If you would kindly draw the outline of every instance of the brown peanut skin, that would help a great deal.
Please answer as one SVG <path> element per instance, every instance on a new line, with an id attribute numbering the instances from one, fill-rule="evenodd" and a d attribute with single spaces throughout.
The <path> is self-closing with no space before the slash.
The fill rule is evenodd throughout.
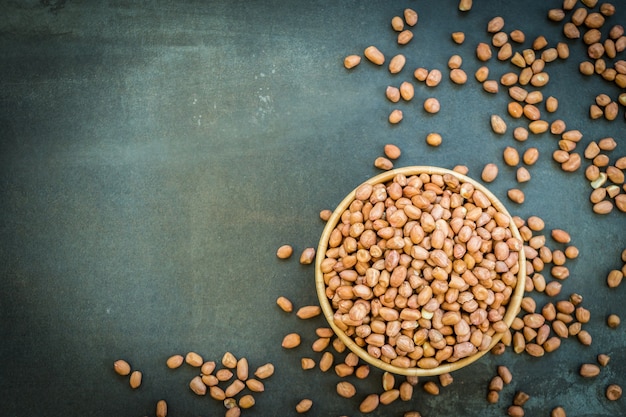
<path id="1" fill-rule="evenodd" d="M 364 54 L 367 59 L 371 62 L 376 65 L 383 65 L 385 61 L 385 58 L 383 54 L 380 50 L 374 46 L 370 46 L 365 49 Z"/>

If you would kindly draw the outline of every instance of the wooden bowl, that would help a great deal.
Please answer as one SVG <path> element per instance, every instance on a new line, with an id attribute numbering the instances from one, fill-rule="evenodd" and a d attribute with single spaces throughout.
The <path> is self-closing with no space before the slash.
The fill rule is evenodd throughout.
<path id="1" fill-rule="evenodd" d="M 479 350 L 474 354 L 452 362 L 441 362 L 437 367 L 425 368 L 415 367 L 409 368 L 396 366 L 371 355 L 342 330 L 334 321 L 334 311 L 326 292 L 327 288 L 322 270 L 322 263 L 326 256 L 330 236 L 340 220 L 343 213 L 355 199 L 355 194 L 360 186 L 349 193 L 337 207 L 327 222 L 320 239 L 317 251 L 315 266 L 316 291 L 324 316 L 335 333 L 348 348 L 366 362 L 383 370 L 402 375 L 423 376 L 439 375 L 457 370 L 474 362 L 492 349 L 500 340 L 504 333 L 494 333 L 488 348 L 483 350 Z M 449 174 L 455 177 L 462 183 L 470 183 L 476 189 L 481 191 L 489 199 L 492 206 L 499 212 L 509 217 L 509 227 L 512 236 L 523 242 L 519 232 L 510 215 L 504 206 L 486 187 L 469 177 L 447 169 L 429 166 L 411 166 L 387 171 L 368 180 L 361 185 L 368 183 L 374 185 L 391 181 L 396 175 L 401 174 L 408 178 L 415 175 L 426 174 L 430 175 L 437 174 L 442 175 Z M 526 270 L 526 261 L 523 249 L 518 251 L 517 280 L 508 302 L 503 320 L 509 328 L 520 309 L 520 305 L 524 294 Z"/>

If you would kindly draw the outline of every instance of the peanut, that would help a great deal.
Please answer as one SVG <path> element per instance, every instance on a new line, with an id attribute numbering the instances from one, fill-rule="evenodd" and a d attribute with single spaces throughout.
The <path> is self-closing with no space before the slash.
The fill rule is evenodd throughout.
<path id="1" fill-rule="evenodd" d="M 431 381 L 427 381 L 423 386 L 424 391 L 432 395 L 439 395 L 440 391 L 440 390 L 438 386 L 435 382 Z"/>
<path id="2" fill-rule="evenodd" d="M 620 324 L 621 321 L 619 316 L 615 314 L 610 314 L 607 318 L 607 325 L 611 328 L 617 328 Z"/>
<path id="3" fill-rule="evenodd" d="M 185 362 L 190 365 L 194 367 L 198 367 L 198 368 L 202 366 L 204 362 L 201 356 L 198 354 L 194 352 L 188 352 L 186 356 L 185 357 Z"/>
<path id="4" fill-rule="evenodd" d="M 221 361 L 223 366 L 227 368 L 234 369 L 237 365 L 237 360 L 235 356 L 230 352 L 226 352 L 223 356 Z"/>
<path id="5" fill-rule="evenodd" d="M 129 381 L 129 384 L 132 389 L 136 389 L 141 385 L 142 379 L 142 372 L 138 370 L 136 370 L 131 373 Z"/>
<path id="6" fill-rule="evenodd" d="M 568 22 L 564 24 L 563 29 L 563 34 L 569 39 L 576 39 L 580 38 L 580 32 L 578 28 L 575 24 L 571 22 Z"/>
<path id="7" fill-rule="evenodd" d="M 511 417 L 523 417 L 525 414 L 524 409 L 520 406 L 516 405 L 512 405 L 507 408 L 507 415 Z"/>
<path id="8" fill-rule="evenodd" d="M 550 9 L 548 12 L 548 16 L 549 20 L 557 22 L 559 22 L 563 20 L 565 16 L 565 13 L 563 9 Z"/>
<path id="9" fill-rule="evenodd" d="M 385 93 L 388 100 L 395 103 L 399 102 L 401 96 L 400 91 L 399 89 L 393 86 L 388 86 L 386 89 Z"/>
<path id="10" fill-rule="evenodd" d="M 119 359 L 114 362 L 114 371 L 119 375 L 124 376 L 129 375 L 131 371 L 131 367 L 129 363 L 125 360 Z"/>
<path id="11" fill-rule="evenodd" d="M 269 363 L 263 365 L 256 370 L 254 374 L 257 378 L 261 379 L 265 379 L 271 376 L 274 372 L 274 368 L 273 364 Z"/>
<path id="12" fill-rule="evenodd" d="M 400 122 L 403 118 L 403 113 L 402 111 L 398 109 L 394 109 L 390 114 L 388 117 L 388 121 L 392 124 L 396 124 Z"/>
<path id="13" fill-rule="evenodd" d="M 485 165 L 482 172 L 481 176 L 482 180 L 489 183 L 489 182 L 493 182 L 496 178 L 498 174 L 498 168 L 496 164 L 490 163 Z"/>
<path id="14" fill-rule="evenodd" d="M 165 400 L 159 400 L 156 405 L 156 417 L 166 417 L 167 415 L 167 404 Z"/>
<path id="15" fill-rule="evenodd" d="M 499 393 L 496 391 L 489 391 L 487 397 L 487 401 L 490 403 L 494 404 L 498 402 L 499 398 Z"/>
<path id="16" fill-rule="evenodd" d="M 529 133 L 527 129 L 523 127 L 519 126 L 514 129 L 513 134 L 514 139 L 521 142 L 526 141 L 528 138 Z"/>
<path id="17" fill-rule="evenodd" d="M 490 391 L 494 391 L 498 392 L 502 391 L 504 383 L 502 378 L 498 375 L 495 375 L 490 381 L 488 388 Z"/>
<path id="18" fill-rule="evenodd" d="M 312 263 L 314 261 L 315 257 L 315 248 L 311 247 L 307 248 L 305 248 L 302 252 L 299 260 L 300 264 L 304 265 L 308 265 Z"/>
<path id="19" fill-rule="evenodd" d="M 263 392 L 264 390 L 264 384 L 260 381 L 256 379 L 246 379 L 245 383 L 248 389 L 253 392 Z"/>
<path id="20" fill-rule="evenodd" d="M 450 79 L 456 84 L 457 84 L 461 85 L 466 83 L 467 81 L 467 74 L 463 70 L 459 68 L 455 68 L 450 71 Z"/>
<path id="21" fill-rule="evenodd" d="M 207 387 L 202 380 L 201 376 L 196 376 L 189 382 L 189 386 L 192 391 L 197 395 L 201 396 L 206 395 L 207 391 Z"/>
<path id="22" fill-rule="evenodd" d="M 597 214 L 607 214 L 611 212 L 613 208 L 613 203 L 610 201 L 606 200 L 597 203 L 593 205 L 593 212 Z"/>
<path id="23" fill-rule="evenodd" d="M 604 367 L 607 366 L 610 360 L 610 358 L 608 355 L 604 354 L 600 354 L 597 356 L 597 360 L 600 365 Z"/>
<path id="24" fill-rule="evenodd" d="M 385 61 L 385 58 L 383 54 L 380 50 L 374 46 L 368 46 L 364 51 L 364 56 L 371 62 L 376 65 L 383 65 Z"/>
<path id="25" fill-rule="evenodd" d="M 513 404 L 517 406 L 522 407 L 530 398 L 530 396 L 526 393 L 522 391 L 517 391 L 514 396 L 513 400 Z"/>
<path id="26" fill-rule="evenodd" d="M 595 377 L 600 374 L 600 369 L 598 365 L 587 363 L 582 365 L 581 366 L 579 372 L 581 376 L 585 377 L 586 378 Z"/>
<path id="27" fill-rule="evenodd" d="M 601 13 L 595 12 L 588 14 L 584 21 L 585 26 L 586 26 L 591 29 L 603 27 L 601 26 L 604 24 L 605 20 L 604 16 Z"/>
<path id="28" fill-rule="evenodd" d="M 249 366 L 248 362 L 246 358 L 241 358 L 237 361 L 236 368 L 236 374 L 238 379 L 242 381 L 246 381 L 248 379 L 249 375 Z"/>
<path id="29" fill-rule="evenodd" d="M 580 343 L 587 346 L 591 345 L 592 341 L 592 337 L 591 336 L 587 331 L 583 329 L 576 336 Z"/>
<path id="30" fill-rule="evenodd" d="M 256 402 L 254 398 L 251 394 L 247 394 L 242 396 L 239 400 L 238 405 L 241 409 L 248 409 L 254 406 Z"/>
<path id="31" fill-rule="evenodd" d="M 442 144 L 442 137 L 440 134 L 432 132 L 427 135 L 426 139 L 426 143 L 431 146 L 436 147 Z"/>
<path id="32" fill-rule="evenodd" d="M 418 68 L 414 71 L 414 78 L 415 78 L 419 81 L 425 81 L 429 73 L 427 69 L 425 68 L 420 68 L 422 67 Z"/>
<path id="33" fill-rule="evenodd" d="M 501 31 L 504 26 L 504 20 L 502 17 L 498 16 L 493 18 L 488 22 L 487 28 L 487 32 L 491 33 L 495 33 Z"/>
<path id="34" fill-rule="evenodd" d="M 472 7 L 473 0 L 459 0 L 459 4 L 458 9 L 463 12 L 470 11 Z"/>
<path id="35" fill-rule="evenodd" d="M 610 384 L 607 388 L 605 394 L 608 400 L 612 401 L 616 401 L 620 399 L 622 395 L 622 387 L 616 384 Z"/>
<path id="36" fill-rule="evenodd" d="M 475 77 L 477 81 L 482 83 L 482 82 L 486 81 L 489 75 L 489 71 L 488 67 L 484 66 L 482 66 L 477 69 L 475 73 Z"/>
<path id="37" fill-rule="evenodd" d="M 510 200 L 518 204 L 522 204 L 525 200 L 525 196 L 522 190 L 518 189 L 509 189 L 507 192 L 507 196 L 508 196 Z"/>
<path id="38" fill-rule="evenodd" d="M 376 394 L 370 394 L 360 403 L 359 407 L 359 411 L 362 413 L 368 413 L 372 412 L 378 407 L 379 403 L 380 400 L 378 395 Z"/>
<path id="39" fill-rule="evenodd" d="M 406 63 L 406 58 L 403 54 L 399 54 L 397 55 L 396 55 L 390 60 L 388 69 L 390 73 L 395 74 L 399 73 L 404 67 Z"/>
<path id="40" fill-rule="evenodd" d="M 332 214 L 332 211 L 327 209 L 323 209 L 325 210 L 321 210 L 319 214 L 321 220 L 326 221 L 328 221 L 330 218 Z"/>
<path id="41" fill-rule="evenodd" d="M 345 381 L 341 381 L 337 384 L 336 389 L 337 393 L 342 397 L 347 398 L 352 398 L 355 394 L 356 396 L 356 389 L 352 383 Z"/>
<path id="42" fill-rule="evenodd" d="M 403 19 L 399 16 L 394 16 L 391 20 L 391 25 L 393 29 L 394 30 L 399 32 L 403 30 L 404 28 L 404 23 Z"/>
<path id="43" fill-rule="evenodd" d="M 530 181 L 530 172 L 524 167 L 519 167 L 518 169 L 517 167 L 517 172 L 515 173 L 515 177 L 517 180 L 517 182 L 526 182 Z"/>
<path id="44" fill-rule="evenodd" d="M 502 134 L 506 133 L 507 127 L 506 123 L 500 116 L 496 115 L 492 115 L 490 120 L 492 129 L 496 134 Z"/>
<path id="45" fill-rule="evenodd" d="M 207 361 L 202 364 L 200 371 L 201 370 L 201 375 L 209 375 L 215 370 L 216 364 L 214 361 Z"/>
<path id="46" fill-rule="evenodd" d="M 361 57 L 358 55 L 349 55 L 344 58 L 344 67 L 347 69 L 351 69 L 359 65 L 361 61 Z"/>
<path id="47" fill-rule="evenodd" d="M 296 314 L 300 319 L 309 319 L 317 316 L 321 314 L 321 307 L 316 305 L 313 305 L 309 306 L 304 306 L 299 309 Z"/>
<path id="48" fill-rule="evenodd" d="M 236 406 L 236 404 L 233 404 L 232 408 L 228 408 L 225 414 L 225 417 L 240 417 L 241 415 L 241 411 L 240 407 Z"/>
<path id="49" fill-rule="evenodd" d="M 319 362 L 319 366 L 321 371 L 324 372 L 328 371 L 332 366 L 334 361 L 334 358 L 331 352 L 324 352 Z"/>
<path id="50" fill-rule="evenodd" d="M 614 288 L 618 287 L 621 283 L 624 276 L 624 275 L 621 270 L 619 270 L 615 269 L 610 271 L 607 276 L 607 284 L 610 288 Z"/>
<path id="51" fill-rule="evenodd" d="M 166 362 L 166 366 L 171 369 L 174 369 L 180 367 L 183 363 L 185 358 L 181 355 L 173 355 L 168 358 Z"/>
<path id="52" fill-rule="evenodd" d="M 277 249 L 276 256 L 280 259 L 287 259 L 291 256 L 293 252 L 293 248 L 289 245 L 286 244 L 281 246 Z"/>
<path id="53" fill-rule="evenodd" d="M 302 399 L 296 406 L 296 411 L 301 414 L 304 413 L 308 412 L 312 407 L 313 403 L 313 401 L 309 399 Z"/>
<path id="54" fill-rule="evenodd" d="M 551 113 L 555 112 L 558 108 L 558 100 L 554 97 L 551 96 L 546 99 L 546 111 L 547 111 Z"/>
<path id="55" fill-rule="evenodd" d="M 284 312 L 288 312 L 288 313 L 293 311 L 293 306 L 291 301 L 285 297 L 281 296 L 277 298 L 276 303 Z"/>
<path id="56" fill-rule="evenodd" d="M 413 84 L 409 83 L 410 82 L 404 81 L 400 86 L 399 92 L 401 97 L 406 101 L 411 101 L 414 96 L 414 88 Z"/>
<path id="57" fill-rule="evenodd" d="M 476 55 L 479 60 L 485 62 L 483 61 L 488 61 L 492 56 L 492 52 L 491 47 L 486 43 L 482 42 L 477 45 L 476 51 Z"/>
<path id="58" fill-rule="evenodd" d="M 414 35 L 412 31 L 408 29 L 399 32 L 397 38 L 397 43 L 401 45 L 405 45 L 409 43 L 412 39 Z"/>
<path id="59" fill-rule="evenodd" d="M 497 93 L 499 91 L 498 82 L 494 80 L 485 80 L 483 84 L 483 90 L 487 92 L 493 94 Z"/>
<path id="60" fill-rule="evenodd" d="M 314 360 L 310 358 L 302 358 L 301 361 L 301 366 L 303 370 L 308 370 L 314 368 L 316 365 L 315 360 Z"/>
<path id="61" fill-rule="evenodd" d="M 418 15 L 416 11 L 412 9 L 408 8 L 404 10 L 403 15 L 406 23 L 410 26 L 414 26 L 417 24 L 418 20 Z"/>
<path id="62" fill-rule="evenodd" d="M 542 347 L 544 348 L 545 352 L 552 352 L 559 348 L 561 343 L 561 339 L 558 337 L 554 336 L 549 338 L 543 343 Z"/>
<path id="63" fill-rule="evenodd" d="M 375 159 L 374 164 L 375 167 L 382 170 L 388 170 L 393 169 L 393 163 L 388 159 L 384 157 L 379 157 Z"/>
<path id="64" fill-rule="evenodd" d="M 509 35 L 511 40 L 517 43 L 523 43 L 525 40 L 525 34 L 520 30 L 513 30 Z"/>
<path id="65" fill-rule="evenodd" d="M 384 147 L 384 153 L 387 158 L 392 159 L 394 160 L 399 158 L 401 154 L 401 151 L 399 147 L 395 145 L 391 144 L 386 144 Z"/>
<path id="66" fill-rule="evenodd" d="M 510 146 L 508 146 L 504 149 L 503 154 L 503 158 L 505 163 L 510 166 L 515 166 L 519 164 L 519 155 L 518 151 L 514 148 Z"/>
<path id="67" fill-rule="evenodd" d="M 231 379 L 233 375 L 232 371 L 228 369 L 221 369 L 217 371 L 215 375 L 219 382 L 220 381 L 227 381 Z"/>
<path id="68" fill-rule="evenodd" d="M 453 32 L 451 36 L 453 41 L 458 44 L 462 44 L 464 42 L 465 38 L 465 34 L 462 32 Z"/>
<path id="69" fill-rule="evenodd" d="M 436 69 L 433 69 L 428 72 L 426 77 L 425 80 L 425 84 L 429 87 L 433 87 L 438 86 L 442 79 L 442 74 L 440 70 Z"/>
<path id="70" fill-rule="evenodd" d="M 282 343 L 282 347 L 286 349 L 291 349 L 296 347 L 300 345 L 301 341 L 301 338 L 299 334 L 295 333 L 291 333 L 286 335 L 283 339 Z"/>
<path id="71" fill-rule="evenodd" d="M 434 114 L 434 113 L 438 113 L 440 109 L 440 105 L 439 101 L 435 98 L 427 98 L 424 102 L 424 110 L 429 113 Z"/>
<path id="72" fill-rule="evenodd" d="M 246 386 L 244 382 L 238 379 L 236 379 L 226 388 L 225 393 L 226 397 L 231 398 L 235 397 L 238 394 L 242 391 L 245 387 Z"/>

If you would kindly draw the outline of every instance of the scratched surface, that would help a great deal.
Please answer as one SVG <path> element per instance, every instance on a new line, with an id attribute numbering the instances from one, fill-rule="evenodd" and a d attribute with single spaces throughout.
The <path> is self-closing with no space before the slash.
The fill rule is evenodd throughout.
<path id="1" fill-rule="evenodd" d="M 304 397 L 315 401 L 309 415 L 358 415 L 358 404 L 366 394 L 380 392 L 380 371 L 364 382 L 351 377 L 359 393 L 351 400 L 338 398 L 334 388 L 339 379 L 332 371 L 301 370 L 300 358 L 321 356 L 311 351 L 315 328 L 324 325 L 322 317 L 305 322 L 278 310 L 274 299 L 286 295 L 297 307 L 316 303 L 313 268 L 297 263 L 300 250 L 316 245 L 323 227 L 318 211 L 335 206 L 353 187 L 379 172 L 372 164 L 386 142 L 396 143 L 404 152 L 395 165 L 467 166 L 475 178 L 489 161 L 500 165 L 500 175 L 490 187 L 515 216 L 541 215 L 548 227 L 569 230 L 581 256 L 567 263 L 571 273 L 555 301 L 579 292 L 593 317 L 586 326 L 594 340 L 588 348 L 569 337 L 556 352 L 537 359 L 507 351 L 503 356 L 489 356 L 454 374 L 454 383 L 431 397 L 417 385 L 412 401 L 381 406 L 370 415 L 398 415 L 415 408 L 425 416 L 504 416 L 516 390 L 530 394 L 526 415 L 546 416 L 554 406 L 563 405 L 569 416 L 626 416 L 625 401 L 607 402 L 603 391 L 610 382 L 626 386 L 626 339 L 623 326 L 611 331 L 604 322 L 611 312 L 626 318 L 623 287 L 610 291 L 605 284 L 607 272 L 623 266 L 619 253 L 626 247 L 626 214 L 593 215 L 588 197 L 591 190 L 582 170 L 567 175 L 550 159 L 559 139 L 547 133 L 516 143 L 510 132 L 527 121 L 505 117 L 509 97 L 503 87 L 496 96 L 484 92 L 472 76 L 480 64 L 473 53 L 477 42 L 490 42 L 484 27 L 492 16 L 503 15 L 507 30 L 520 29 L 527 34 L 526 48 L 536 36 L 545 35 L 551 45 L 564 40 L 560 25 L 546 20 L 547 10 L 561 3 L 505 1 L 478 4 L 467 14 L 458 13 L 455 2 L 277 1 L 85 2 L 84 1 L 4 1 L 0 7 L 0 392 L 0 412 L 6 416 L 153 416 L 156 400 L 167 399 L 171 416 L 224 415 L 222 403 L 193 395 L 186 384 L 198 371 L 186 367 L 173 371 L 164 367 L 167 356 L 194 351 L 218 362 L 225 351 L 247 358 L 253 368 L 272 361 L 277 369 L 246 416 L 295 415 L 295 404 Z M 598 92 L 616 98 L 621 90 L 597 76 L 584 78 L 576 70 L 586 51 L 581 41 L 568 41 L 572 57 L 546 65 L 552 80 L 542 91 L 559 99 L 559 110 L 546 120 L 562 119 L 585 134 L 577 150 L 581 152 L 589 141 L 613 135 L 618 143 L 610 158 L 626 155 L 624 108 L 615 121 L 589 120 L 588 109 Z M 504 146 L 540 149 L 540 161 L 529 169 L 533 179 L 522 186 L 527 200 L 521 206 L 507 201 L 506 190 L 517 185 L 514 170 L 501 163 Z M 417 83 L 415 100 L 392 105 L 384 96 L 385 86 L 410 81 L 414 67 L 441 68 L 445 80 L 433 90 Z M 342 67 L 342 58 L 374 44 L 389 57 L 402 51 L 407 57 L 407 67 L 397 76 L 366 62 L 349 72 Z M 389 22 L 407 6 L 420 13 L 412 43 L 399 48 Z M 515 377 L 495 405 L 486 403 L 487 385 L 499 364 L 508 365 Z M 111 368 L 119 357 L 144 373 L 143 386 L 133 391 Z M 447 60 L 453 54 L 461 55 L 470 80 L 462 87 L 447 80 Z M 610 354 L 612 362 L 594 379 L 582 379 L 577 372 L 583 362 L 594 362 L 598 353 Z M 281 337 L 294 330 L 303 334 L 303 345 L 290 352 L 280 348 Z M 506 135 L 494 136 L 488 124 L 490 114 L 502 114 L 510 125 Z M 488 64 L 492 80 L 515 68 L 494 58 Z M 275 249 L 284 243 L 294 245 L 296 256 L 284 262 L 275 258 Z M 439 99 L 443 110 L 428 116 L 420 106 L 430 95 Z M 423 142 L 428 132 L 441 132 L 444 143 L 436 149 Z M 626 24 L 626 8 L 617 3 L 618 11 L 605 25 Z M 404 110 L 403 122 L 389 126 L 387 116 L 394 107 Z M 465 31 L 466 43 L 456 46 L 449 37 L 453 31 Z M 544 295 L 533 294 L 540 306 L 549 301 Z"/>

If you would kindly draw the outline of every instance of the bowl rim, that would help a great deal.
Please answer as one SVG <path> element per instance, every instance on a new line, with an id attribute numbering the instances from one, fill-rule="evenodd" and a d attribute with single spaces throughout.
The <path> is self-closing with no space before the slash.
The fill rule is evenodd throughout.
<path id="1" fill-rule="evenodd" d="M 402 368 L 373 357 L 350 337 L 345 334 L 334 322 L 334 312 L 329 300 L 326 295 L 326 287 L 320 265 L 325 257 L 329 239 L 331 233 L 338 223 L 342 214 L 355 199 L 356 189 L 368 183 L 373 185 L 390 181 L 397 175 L 401 174 L 408 177 L 425 173 L 429 175 L 438 174 L 451 174 L 463 182 L 470 183 L 477 189 L 484 193 L 496 210 L 508 216 L 510 220 L 509 225 L 512 235 L 523 243 L 521 236 L 513 218 L 504 205 L 493 193 L 482 184 L 470 177 L 455 171 L 440 167 L 415 165 L 392 169 L 372 177 L 363 182 L 353 189 L 337 206 L 328 220 L 321 235 L 316 253 L 315 268 L 315 278 L 316 290 L 322 313 L 334 332 L 350 351 L 354 352 L 358 357 L 373 366 L 396 374 L 410 376 L 436 376 L 460 369 L 478 360 L 493 348 L 502 338 L 504 332 L 494 334 L 489 347 L 470 356 L 454 362 L 447 362 L 430 369 L 416 367 L 412 368 Z M 523 247 L 519 252 L 517 282 L 508 304 L 503 320 L 509 328 L 520 311 L 521 302 L 524 295 L 526 274 L 526 261 Z"/>

